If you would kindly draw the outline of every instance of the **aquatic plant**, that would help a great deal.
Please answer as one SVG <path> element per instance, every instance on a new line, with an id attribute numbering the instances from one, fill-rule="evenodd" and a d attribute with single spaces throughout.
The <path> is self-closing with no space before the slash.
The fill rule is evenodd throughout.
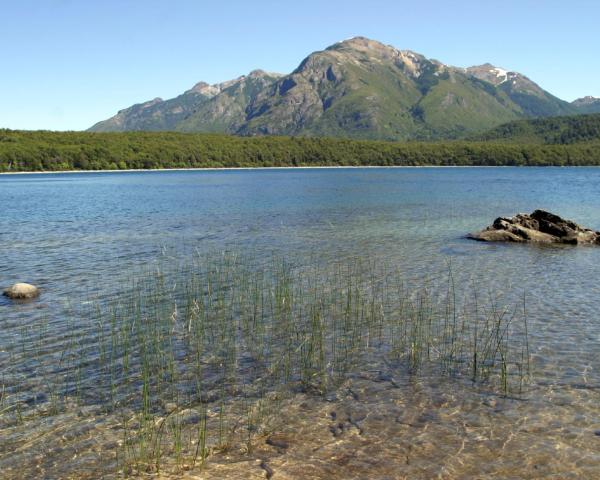
<path id="1" fill-rule="evenodd" d="M 377 363 L 402 375 L 417 377 L 445 376 L 476 383 L 504 395 L 520 395 L 529 375 L 529 350 L 525 303 L 512 307 L 501 305 L 492 293 L 483 303 L 478 291 L 457 291 L 450 265 L 445 282 L 408 286 L 398 268 L 366 259 L 343 260 L 323 264 L 275 257 L 253 258 L 238 253 L 196 254 L 184 265 L 165 259 L 133 278 L 129 288 L 113 299 L 98 301 L 79 312 L 73 308 L 57 369 L 41 366 L 50 364 L 44 357 L 57 355 L 43 343 L 45 323 L 38 332 L 22 332 L 20 344 L 11 346 L 11 353 L 32 351 L 47 389 L 47 401 L 35 406 L 27 397 L 25 384 L 3 385 L 0 389 L 0 420 L 24 422 L 36 415 L 52 415 L 72 409 L 74 405 L 99 404 L 107 415 L 118 416 L 123 439 L 116 447 L 114 469 L 126 475 L 166 471 L 178 472 L 200 466 L 211 452 L 226 450 L 241 442 L 250 453 L 255 438 L 277 421 L 278 404 L 299 390 L 323 396 L 368 364 Z"/>

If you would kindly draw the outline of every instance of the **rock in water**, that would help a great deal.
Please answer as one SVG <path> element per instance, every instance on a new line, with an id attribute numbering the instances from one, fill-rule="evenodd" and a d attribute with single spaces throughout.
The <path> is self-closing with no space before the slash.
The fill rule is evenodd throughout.
<path id="1" fill-rule="evenodd" d="M 14 299 L 31 299 L 39 296 L 39 290 L 36 286 L 25 283 L 16 283 L 11 287 L 3 291 L 3 295 L 9 298 Z"/>
<path id="2" fill-rule="evenodd" d="M 582 227 L 571 221 L 562 218 L 554 214 L 541 210 L 536 210 L 531 214 L 519 214 L 510 218 L 501 217 L 496 219 L 493 224 L 480 232 L 468 235 L 469 238 L 482 241 L 527 242 L 549 244 L 569 244 L 573 245 L 584 244 L 595 244 L 600 245 L 600 232 Z"/>

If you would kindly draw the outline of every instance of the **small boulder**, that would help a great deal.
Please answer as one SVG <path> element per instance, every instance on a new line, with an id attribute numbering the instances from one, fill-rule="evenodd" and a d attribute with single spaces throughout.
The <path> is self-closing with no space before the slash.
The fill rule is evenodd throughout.
<path id="1" fill-rule="evenodd" d="M 562 218 L 557 215 L 541 210 L 536 210 L 530 214 L 519 214 L 510 218 L 501 217 L 496 219 L 492 225 L 477 233 L 469 234 L 468 238 L 481 241 L 498 242 L 538 243 L 543 244 L 569 244 L 573 245 L 586 244 L 595 244 L 600 245 L 600 232 L 595 231 L 588 228 L 582 227 L 571 221 Z"/>
<path id="2" fill-rule="evenodd" d="M 35 286 L 30 284 L 24 283 L 17 283 L 5 290 L 4 289 L 3 295 L 11 299 L 32 299 L 38 297 L 40 293 L 39 289 Z"/>
<path id="3" fill-rule="evenodd" d="M 286 450 L 289 448 L 291 441 L 289 437 L 283 434 L 274 433 L 267 438 L 266 441 L 267 444 L 276 448 L 279 450 Z"/>

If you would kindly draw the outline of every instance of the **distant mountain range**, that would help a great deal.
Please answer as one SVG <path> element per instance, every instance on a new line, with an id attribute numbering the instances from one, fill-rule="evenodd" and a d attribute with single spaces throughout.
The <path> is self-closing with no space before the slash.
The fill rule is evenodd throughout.
<path id="1" fill-rule="evenodd" d="M 589 96 L 584 97 L 574 101 L 572 105 L 576 106 L 581 113 L 600 113 L 600 98 Z"/>
<path id="2" fill-rule="evenodd" d="M 552 95 L 522 74 L 502 69 L 489 64 L 466 68 L 453 67 L 408 50 L 401 50 L 361 36 L 334 44 L 323 51 L 311 53 L 291 74 L 283 75 L 256 70 L 245 76 L 219 84 L 211 85 L 201 82 L 177 97 L 169 100 L 156 99 L 121 110 L 115 116 L 94 125 L 89 131 L 156 131 L 215 132 L 242 135 L 284 135 L 329 136 L 393 140 L 458 138 L 480 133 L 504 123 L 519 119 L 600 112 L 600 99 L 586 97 L 569 103 Z"/>

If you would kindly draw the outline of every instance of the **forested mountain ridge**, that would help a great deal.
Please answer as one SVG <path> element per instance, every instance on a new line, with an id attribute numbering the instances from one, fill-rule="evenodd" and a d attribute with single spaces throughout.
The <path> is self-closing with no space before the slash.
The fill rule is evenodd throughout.
<path id="1" fill-rule="evenodd" d="M 501 125 L 483 134 L 472 137 L 472 140 L 481 141 L 497 141 L 517 143 L 552 144 L 571 144 L 589 142 L 596 142 L 600 144 L 600 114 L 564 116 L 514 121 Z"/>

